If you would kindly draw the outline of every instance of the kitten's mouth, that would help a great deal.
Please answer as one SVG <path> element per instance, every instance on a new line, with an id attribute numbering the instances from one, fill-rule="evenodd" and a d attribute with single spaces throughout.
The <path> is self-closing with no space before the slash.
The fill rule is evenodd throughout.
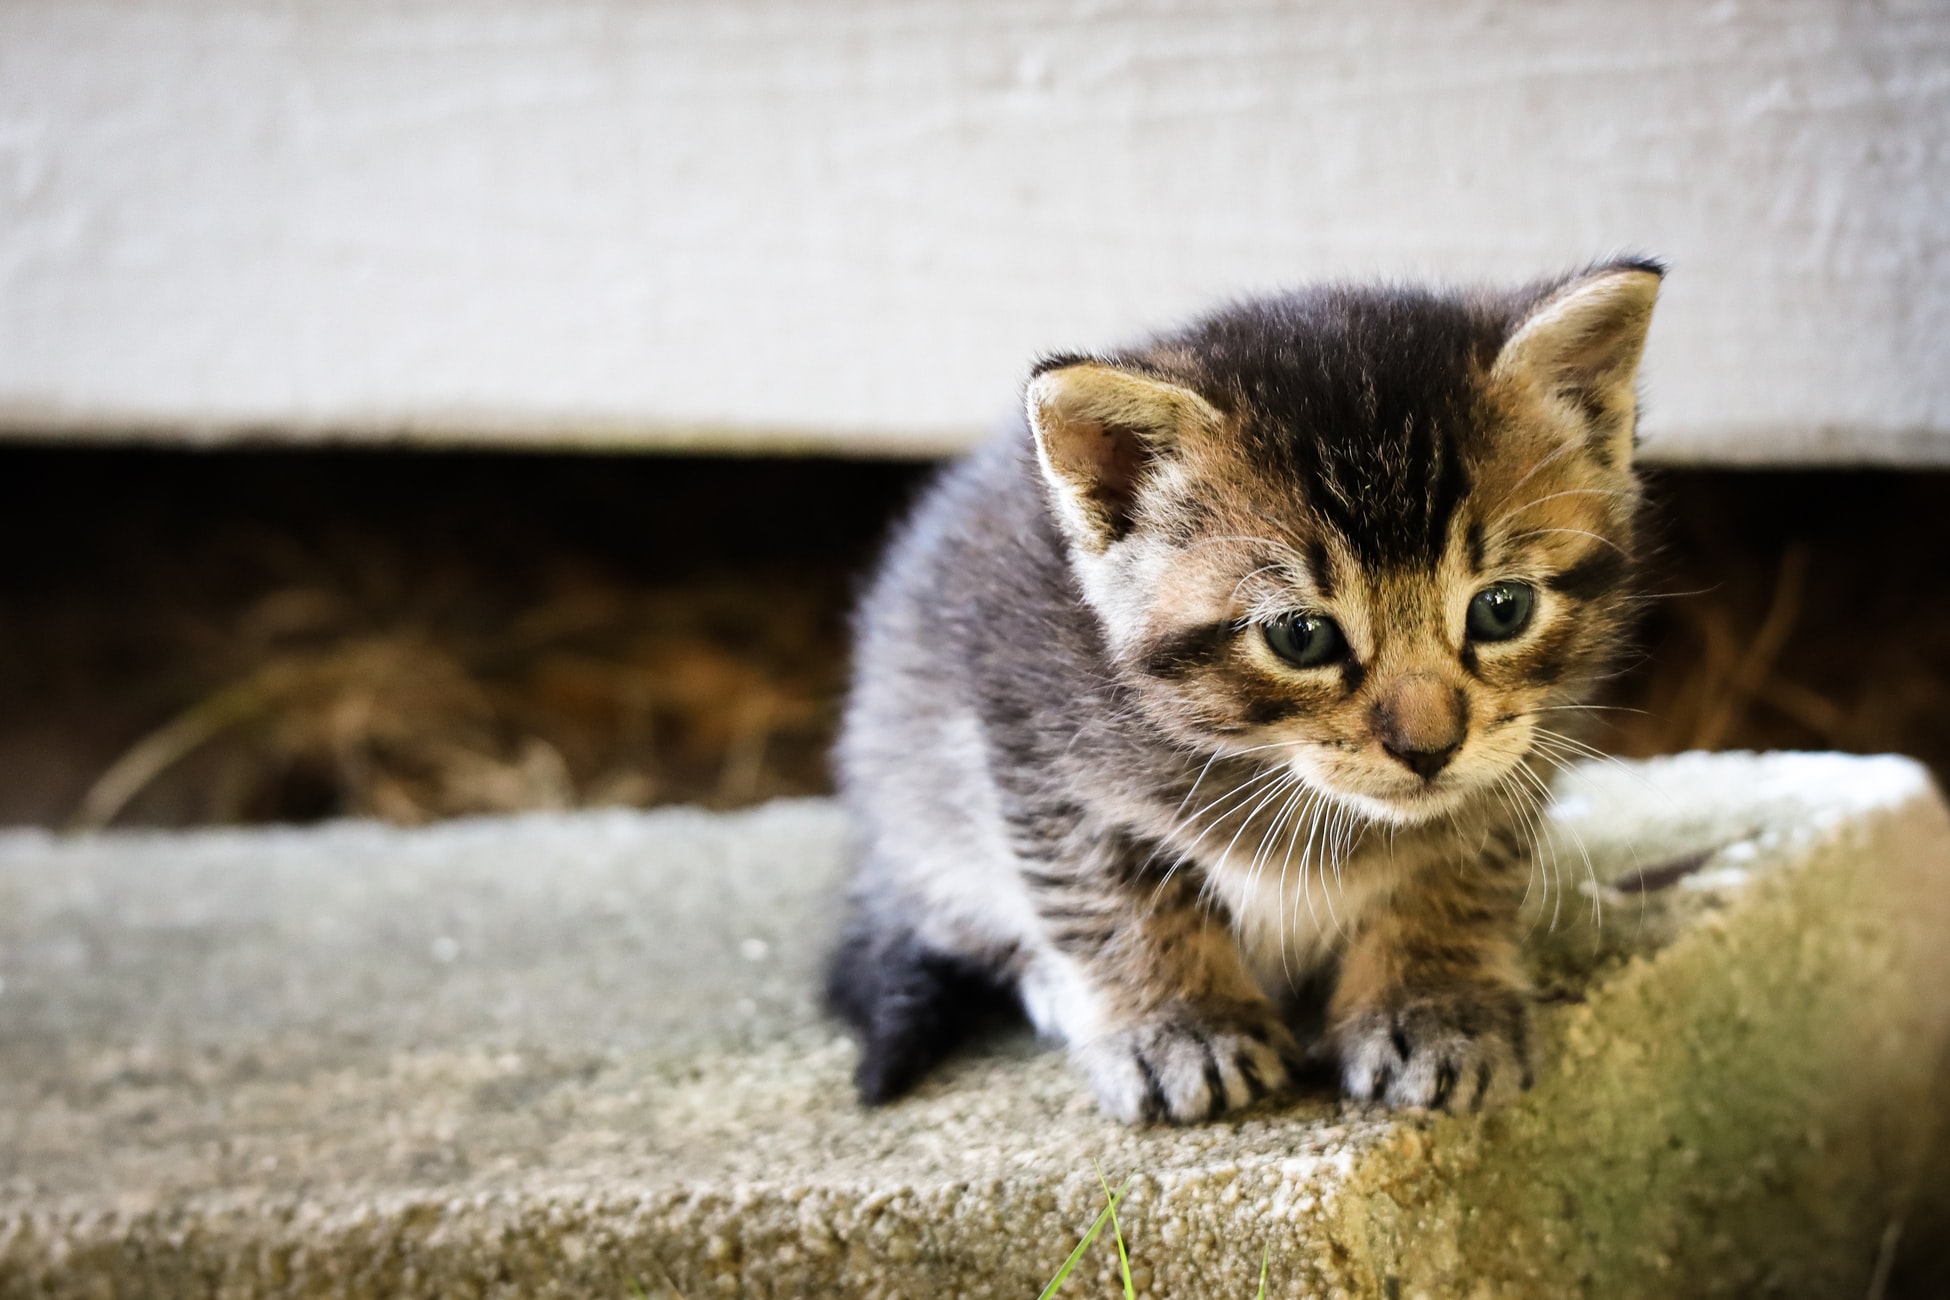
<path id="1" fill-rule="evenodd" d="M 1425 820 L 1450 809 L 1460 802 L 1465 791 L 1459 782 L 1441 779 L 1426 782 L 1397 795 L 1390 796 L 1388 801 L 1414 820 Z"/>
<path id="2" fill-rule="evenodd" d="M 1422 780 L 1376 793 L 1349 789 L 1340 783 L 1314 780 L 1327 787 L 1326 791 L 1353 811 L 1373 821 L 1400 826 L 1412 826 L 1432 821 L 1454 810 L 1466 801 L 1470 792 L 1469 785 L 1448 773 L 1431 780 Z"/>

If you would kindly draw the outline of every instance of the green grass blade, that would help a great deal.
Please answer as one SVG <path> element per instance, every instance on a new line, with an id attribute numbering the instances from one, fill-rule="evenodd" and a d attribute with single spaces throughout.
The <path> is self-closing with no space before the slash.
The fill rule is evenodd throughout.
<path id="1" fill-rule="evenodd" d="M 1112 1194 L 1100 1164 L 1093 1160 L 1093 1164 L 1096 1168 L 1107 1200 L 1107 1206 L 1119 1256 L 1122 1284 L 1126 1300 L 1135 1300 L 1135 1291 L 1126 1248 L 1121 1236 L 1121 1227 L 1115 1213 L 1115 1198 Z"/>
<path id="2" fill-rule="evenodd" d="M 1038 1300 L 1050 1300 L 1064 1282 L 1103 1227 L 1112 1217 L 1117 1199 L 1121 1198 L 1123 1186 L 1116 1193 L 1040 1295 Z"/>
<path id="3" fill-rule="evenodd" d="M 1262 1263 L 1257 1300 L 1265 1300 L 1267 1273 L 1268 1264 L 1270 1257 L 1270 1242 L 1263 1247 Z"/>

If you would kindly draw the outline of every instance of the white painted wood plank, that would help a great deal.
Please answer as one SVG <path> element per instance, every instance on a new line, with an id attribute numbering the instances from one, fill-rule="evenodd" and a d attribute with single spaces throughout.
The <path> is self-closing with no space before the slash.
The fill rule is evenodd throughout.
<path id="1" fill-rule="evenodd" d="M 1665 254 L 1674 268 L 1647 364 L 1649 449 L 1666 461 L 1950 460 L 1950 4 L 1837 0 L 1573 0 L 1527 7 L 1431 0 L 1163 1 L 751 0 L 647 4 L 623 0 L 0 0 L 0 431 L 16 435 L 341 438 L 928 451 L 966 443 L 1008 409 L 1019 372 L 1038 350 L 1106 343 L 1233 293 L 1336 274 L 1519 278 L 1623 248 Z"/>

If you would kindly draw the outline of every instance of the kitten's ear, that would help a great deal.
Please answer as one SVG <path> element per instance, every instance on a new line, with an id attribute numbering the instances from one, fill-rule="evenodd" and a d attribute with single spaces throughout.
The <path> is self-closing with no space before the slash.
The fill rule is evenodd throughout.
<path id="1" fill-rule="evenodd" d="M 1219 428 L 1222 417 L 1205 399 L 1188 389 L 1101 362 L 1081 361 L 1040 369 L 1028 383 L 1024 401 L 1043 473 L 1055 492 L 1063 524 L 1076 543 L 1095 554 L 1128 533 L 1141 489 L 1162 459 L 1172 456 L 1188 433 Z"/>
<path id="2" fill-rule="evenodd" d="M 1664 269 L 1655 262 L 1628 262 L 1600 268 L 1557 288 L 1534 306 L 1501 349 L 1492 371 L 1493 378 L 1530 384 L 1577 409 L 1619 465 L 1630 460 L 1636 417 L 1635 379 Z"/>

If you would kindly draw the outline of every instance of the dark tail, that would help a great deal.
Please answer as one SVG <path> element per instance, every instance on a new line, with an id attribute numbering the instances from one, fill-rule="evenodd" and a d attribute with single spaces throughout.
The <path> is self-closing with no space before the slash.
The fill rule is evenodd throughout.
<path id="1" fill-rule="evenodd" d="M 857 920 L 847 931 L 829 966 L 825 993 L 828 1007 L 857 1030 L 863 1041 L 863 1053 L 854 1078 L 861 1100 L 870 1105 L 884 1104 L 906 1093 L 989 1013 L 1014 1003 L 1008 989 L 988 970 L 971 961 L 924 947 L 910 931 L 880 932 Z"/>

